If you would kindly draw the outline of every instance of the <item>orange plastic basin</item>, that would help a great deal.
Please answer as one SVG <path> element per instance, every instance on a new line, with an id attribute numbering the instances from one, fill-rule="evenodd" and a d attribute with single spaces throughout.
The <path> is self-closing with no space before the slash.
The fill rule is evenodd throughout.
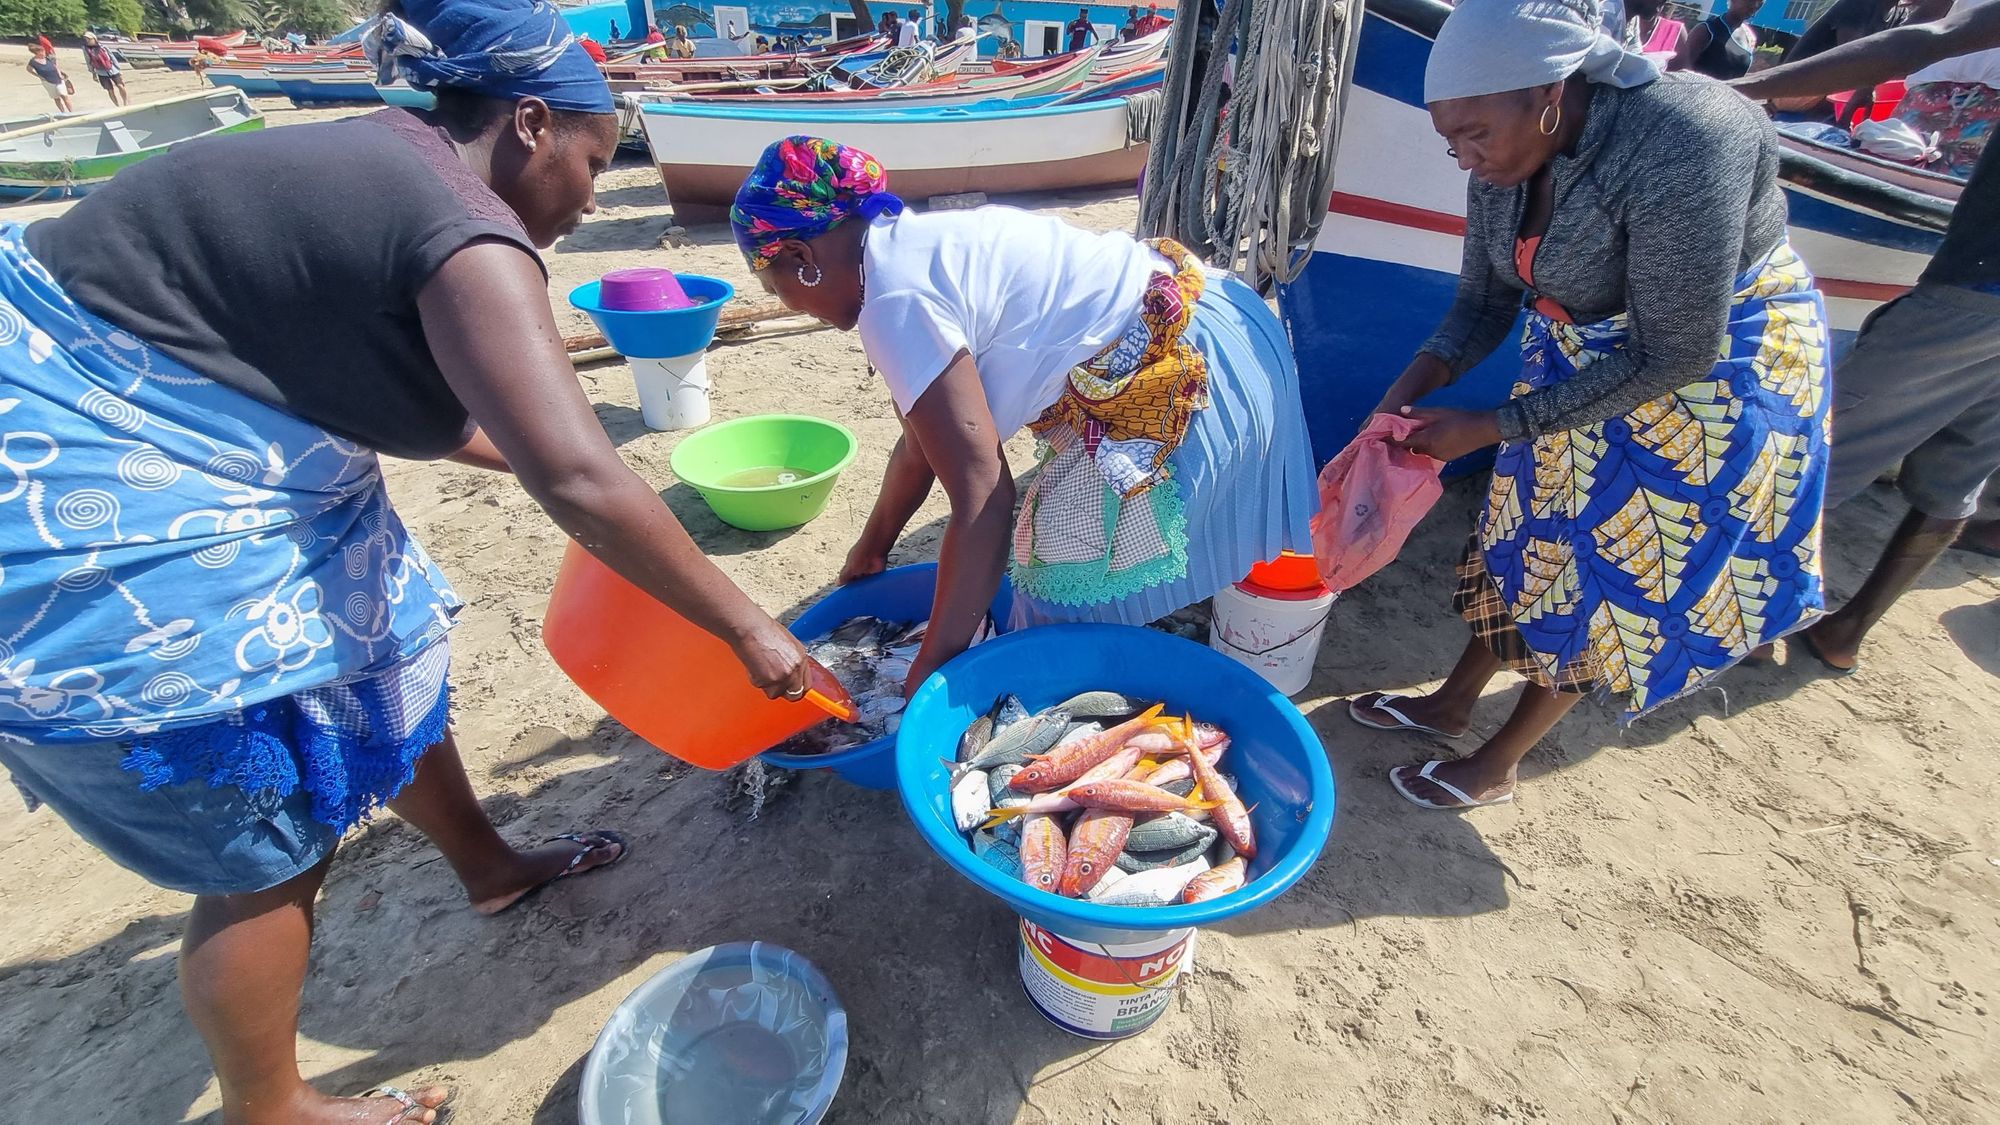
<path id="1" fill-rule="evenodd" d="M 611 716 L 660 750 L 697 766 L 725 770 L 830 717 L 852 719 L 852 699 L 833 674 L 815 662 L 811 689 L 802 701 L 770 700 L 755 686 L 730 647 L 624 579 L 573 542 L 568 547 L 544 618 L 543 641 L 560 668 Z"/>

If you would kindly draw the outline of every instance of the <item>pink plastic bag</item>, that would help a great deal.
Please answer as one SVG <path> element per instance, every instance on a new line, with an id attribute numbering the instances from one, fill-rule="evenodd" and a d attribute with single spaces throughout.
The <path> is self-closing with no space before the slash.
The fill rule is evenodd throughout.
<path id="1" fill-rule="evenodd" d="M 1412 531 L 1440 497 L 1442 461 L 1391 445 L 1391 439 L 1404 439 L 1421 427 L 1421 423 L 1399 415 L 1375 414 L 1350 445 L 1322 470 L 1319 479 L 1321 510 L 1312 520 L 1315 560 L 1324 581 L 1336 593 L 1350 588 L 1395 559 Z"/>

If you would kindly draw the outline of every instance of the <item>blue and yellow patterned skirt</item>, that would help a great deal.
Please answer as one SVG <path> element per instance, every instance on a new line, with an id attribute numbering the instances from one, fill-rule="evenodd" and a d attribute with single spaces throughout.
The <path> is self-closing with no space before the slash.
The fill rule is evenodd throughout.
<path id="1" fill-rule="evenodd" d="M 1626 721 L 1691 692 L 1762 644 L 1802 628 L 1822 614 L 1821 514 L 1828 450 L 1828 339 L 1823 301 L 1811 274 L 1786 244 L 1740 278 L 1717 363 L 1708 377 L 1603 423 L 1501 445 L 1477 531 L 1478 558 L 1529 659 L 1515 665 L 1544 687 L 1570 689 L 1587 683 L 1622 699 Z M 1523 342 L 1524 374 L 1514 396 L 1561 383 L 1627 343 L 1628 324 L 1623 316 L 1588 325 L 1564 324 L 1531 312 Z"/>

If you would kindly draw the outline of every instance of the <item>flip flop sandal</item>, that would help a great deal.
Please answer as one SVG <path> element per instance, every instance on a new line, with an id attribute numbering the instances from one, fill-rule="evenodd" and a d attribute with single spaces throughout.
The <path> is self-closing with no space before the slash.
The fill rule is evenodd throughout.
<path id="1" fill-rule="evenodd" d="M 428 1110 L 435 1115 L 433 1125 L 447 1125 L 454 1115 L 457 1090 L 451 1089 L 444 1101 L 436 1106 L 425 1106 L 409 1093 L 395 1086 L 381 1085 L 357 1095 L 360 1099 L 389 1098 L 399 1102 L 401 1107 L 395 1116 L 383 1125 L 407 1125 L 413 1113 Z"/>
<path id="2" fill-rule="evenodd" d="M 531 888 L 511 903 L 488 916 L 498 916 L 514 909 L 556 883 L 573 876 L 584 875 L 616 866 L 630 853 L 630 847 L 621 835 L 609 830 L 593 830 L 588 832 L 560 834 L 549 838 L 544 842 L 568 841 L 580 844 L 582 848 L 562 871 Z M 580 869 L 585 859 L 598 849 L 615 844 L 619 849 L 618 855 L 608 862 Z"/>
<path id="3" fill-rule="evenodd" d="M 1465 738 L 1468 732 L 1449 733 L 1433 727 L 1417 723 L 1396 708 L 1393 704 L 1405 701 L 1412 697 L 1378 693 L 1365 702 L 1359 697 L 1349 702 L 1348 711 L 1350 718 L 1358 724 L 1371 729 L 1385 731 L 1403 731 L 1428 733 L 1452 740 Z M 1383 724 L 1365 717 L 1361 713 L 1364 708 L 1379 711 L 1388 715 L 1396 721 L 1392 724 Z"/>
<path id="4" fill-rule="evenodd" d="M 1444 791 L 1460 803 L 1454 804 L 1440 803 L 1421 796 L 1415 792 L 1406 779 L 1412 766 L 1397 766 L 1389 772 L 1388 778 L 1397 793 L 1413 804 L 1425 809 L 1441 811 L 1455 811 L 1506 804 L 1515 800 L 1511 791 L 1500 797 L 1482 801 L 1435 775 L 1435 770 L 1446 762 L 1434 759 L 1416 770 L 1415 776 Z"/>
<path id="5" fill-rule="evenodd" d="M 1833 675 L 1842 678 L 1854 676 L 1860 669 L 1858 663 L 1852 666 L 1844 667 L 1832 663 L 1813 640 L 1808 632 L 1802 631 L 1791 634 L 1787 639 L 1788 644 L 1795 643 Z"/>

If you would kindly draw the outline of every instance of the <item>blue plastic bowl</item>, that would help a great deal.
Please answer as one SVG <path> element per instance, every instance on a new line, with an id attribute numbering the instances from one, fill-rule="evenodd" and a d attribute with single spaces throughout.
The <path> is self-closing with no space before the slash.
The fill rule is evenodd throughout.
<path id="1" fill-rule="evenodd" d="M 837 587 L 793 622 L 789 631 L 808 642 L 825 635 L 851 618 L 865 615 L 898 622 L 918 622 L 930 617 L 936 585 L 936 563 L 922 563 L 895 568 L 842 587 Z M 896 787 L 895 737 L 890 736 L 830 755 L 793 755 L 770 752 L 760 755 L 765 762 L 788 769 L 829 768 L 846 781 L 865 788 L 885 791 Z M 991 609 L 998 628 L 1004 630 L 1012 604 L 1011 585 L 1004 579 Z"/>
<path id="2" fill-rule="evenodd" d="M 736 295 L 733 285 L 721 279 L 702 275 L 675 274 L 685 294 L 701 303 L 682 309 L 634 311 L 605 309 L 600 300 L 601 282 L 593 281 L 577 287 L 568 295 L 572 306 L 587 314 L 619 354 L 632 358 L 671 358 L 702 353 L 713 339 L 723 306 Z"/>
<path id="3" fill-rule="evenodd" d="M 796 952 L 766 942 L 722 944 L 692 953 L 645 981 L 615 1010 L 587 1056 L 579 1092 L 580 1125 L 674 1125 L 694 1121 L 727 1121 L 758 1125 L 812 1125 L 823 1118 L 841 1084 L 848 1047 L 847 1017 L 829 982 L 817 968 Z"/>
<path id="4" fill-rule="evenodd" d="M 1203 925 L 1244 913 L 1274 899 L 1312 868 L 1328 840 L 1335 814 L 1335 785 L 1322 742 L 1290 700 L 1248 667 L 1200 645 L 1151 629 L 1095 624 L 1036 627 L 995 639 L 958 657 L 925 682 L 911 700 L 898 736 L 897 780 L 904 806 L 926 842 L 963 875 L 1036 924 L 1080 940 L 1119 945 L 1136 935 Z M 946 760 L 952 759 L 962 732 L 1004 692 L 1013 692 L 1031 711 L 1048 707 L 1084 690 L 1111 690 L 1165 703 L 1170 714 L 1188 713 L 1225 729 L 1234 740 L 1221 768 L 1237 777 L 1239 793 L 1251 810 L 1260 851 L 1243 890 L 1204 902 L 1157 907 L 1106 906 L 1058 896 L 1003 874 L 976 857 L 952 821 Z"/>

